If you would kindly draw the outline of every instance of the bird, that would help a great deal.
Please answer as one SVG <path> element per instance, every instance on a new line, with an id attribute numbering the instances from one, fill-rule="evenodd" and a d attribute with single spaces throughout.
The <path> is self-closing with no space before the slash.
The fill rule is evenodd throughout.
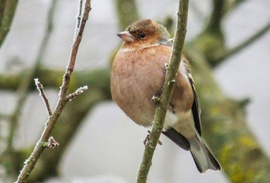
<path id="1" fill-rule="evenodd" d="M 110 79 L 111 96 L 115 102 L 124 112 L 124 113 L 136 123 L 147 128 L 152 126 L 157 104 L 154 99 L 161 96 L 165 79 L 167 67 L 169 63 L 173 43 L 170 35 L 167 30 L 163 25 L 148 19 L 142 19 L 132 23 L 123 31 L 117 34 L 123 41 L 122 45 L 115 56 L 111 66 Z M 188 59 L 182 54 L 180 65 L 177 74 L 174 88 L 171 100 L 168 107 L 162 132 L 166 136 L 179 146 L 185 150 L 190 151 L 199 172 L 204 173 L 207 169 L 217 170 L 221 170 L 221 166 L 209 149 L 202 138 L 201 113 L 193 79 L 191 75 L 189 63 Z"/>

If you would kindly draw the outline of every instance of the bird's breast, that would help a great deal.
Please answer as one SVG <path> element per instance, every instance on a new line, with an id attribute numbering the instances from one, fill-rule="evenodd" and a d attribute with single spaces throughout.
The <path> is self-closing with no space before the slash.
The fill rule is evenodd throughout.
<path id="1" fill-rule="evenodd" d="M 118 105 L 132 120 L 141 125 L 146 126 L 151 126 L 154 115 L 156 106 L 151 100 L 153 96 L 161 94 L 166 72 L 166 65 L 170 59 L 171 47 L 161 45 L 142 49 L 123 49 L 118 52 L 112 64 L 111 77 L 111 91 L 113 99 Z M 167 124 L 170 126 L 175 123 L 180 119 L 177 114 L 185 113 L 190 109 L 193 101 L 193 93 L 188 79 L 184 77 L 184 73 L 179 70 L 174 91 L 171 102 L 172 109 L 170 109 L 173 116 L 169 118 L 165 121 L 165 125 Z M 177 115 L 177 118 L 173 117 Z"/>
<path id="2" fill-rule="evenodd" d="M 111 77 L 111 88 L 112 96 L 115 101 L 124 112 L 133 120 L 137 123 L 144 126 L 150 126 L 154 115 L 155 110 L 155 106 L 151 100 L 153 96 L 161 93 L 161 89 L 164 82 L 165 70 L 165 66 L 163 63 L 162 66 L 158 63 L 158 58 L 154 58 L 156 51 L 152 49 L 144 49 L 144 50 L 128 52 L 126 51 L 123 52 L 119 51 L 115 58 L 112 66 Z"/>

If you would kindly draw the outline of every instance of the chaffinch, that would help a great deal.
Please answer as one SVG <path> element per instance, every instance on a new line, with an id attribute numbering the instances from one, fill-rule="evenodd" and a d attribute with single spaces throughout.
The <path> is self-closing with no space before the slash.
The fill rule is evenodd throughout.
<path id="1" fill-rule="evenodd" d="M 166 73 L 166 64 L 168 64 L 172 50 L 172 43 L 170 35 L 164 26 L 149 19 L 139 20 L 129 25 L 126 30 L 117 34 L 124 41 L 120 49 L 116 55 L 112 64 L 111 75 L 111 90 L 112 98 L 125 113 L 128 116 L 137 124 L 147 127 L 151 126 L 155 114 L 156 104 L 151 98 L 161 95 Z M 204 142 L 201 135 L 202 134 L 200 112 L 199 105 L 192 77 L 190 73 L 189 64 L 188 60 L 182 56 L 173 93 L 165 119 L 163 133 L 165 135 L 182 148 L 190 151 L 198 169 L 202 173 L 209 169 L 216 170 L 220 170 L 221 168 L 218 162 Z"/>

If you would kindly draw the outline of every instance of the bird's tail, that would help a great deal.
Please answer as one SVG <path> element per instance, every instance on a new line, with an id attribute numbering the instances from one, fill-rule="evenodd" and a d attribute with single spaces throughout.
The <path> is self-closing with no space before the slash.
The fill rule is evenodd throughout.
<path id="1" fill-rule="evenodd" d="M 207 170 L 209 169 L 216 170 L 220 170 L 221 168 L 220 164 L 218 162 L 214 156 L 210 151 L 206 145 L 201 137 L 197 134 L 196 135 L 194 138 L 188 140 L 190 144 L 190 151 L 192 155 L 198 169 L 201 173 L 203 173 Z"/>

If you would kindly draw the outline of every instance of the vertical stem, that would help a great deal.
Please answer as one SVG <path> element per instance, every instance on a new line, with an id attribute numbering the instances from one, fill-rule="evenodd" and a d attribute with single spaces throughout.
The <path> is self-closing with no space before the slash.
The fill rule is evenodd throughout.
<path id="1" fill-rule="evenodd" d="M 164 87 L 161 97 L 160 103 L 157 108 L 154 119 L 154 123 L 149 139 L 149 145 L 146 146 L 143 157 L 138 174 L 137 179 L 137 183 L 146 183 L 149 171 L 152 164 L 152 160 L 154 152 L 164 125 L 164 122 L 168 106 L 171 99 L 176 77 L 180 63 L 181 59 L 181 55 L 184 43 L 186 32 L 187 21 L 188 13 L 188 6 L 189 0 L 179 0 L 179 7 L 177 15 L 178 17 L 177 26 L 174 43 L 171 56 L 170 61 L 169 67 L 167 71 L 165 80 Z"/>
<path id="2" fill-rule="evenodd" d="M 124 30 L 129 24 L 139 19 L 138 11 L 137 10 L 136 1 L 134 0 L 116 0 L 116 6 L 117 14 L 119 22 L 119 28 L 120 30 Z"/>

